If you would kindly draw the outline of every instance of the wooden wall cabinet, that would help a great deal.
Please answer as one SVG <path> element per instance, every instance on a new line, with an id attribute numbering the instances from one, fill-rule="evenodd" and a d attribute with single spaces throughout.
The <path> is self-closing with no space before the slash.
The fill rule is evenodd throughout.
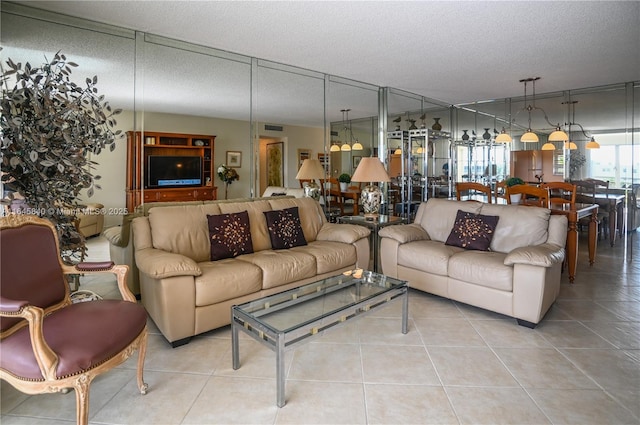
<path id="1" fill-rule="evenodd" d="M 215 136 L 172 133 L 148 132 L 143 133 L 130 131 L 127 135 L 127 159 L 126 198 L 127 210 L 132 211 L 139 205 L 146 202 L 163 202 L 215 200 L 217 196 L 217 187 L 213 186 L 216 171 L 213 164 Z M 148 187 L 148 176 L 147 169 L 148 159 L 150 155 L 165 156 L 195 156 L 201 158 L 202 164 L 201 186 L 182 187 L 152 188 Z"/>
<path id="2" fill-rule="evenodd" d="M 564 179 L 563 175 L 554 174 L 553 160 L 554 161 L 553 155 L 554 151 L 532 150 L 525 150 L 521 151 L 511 151 L 511 176 L 518 177 L 529 183 L 537 183 L 538 179 L 534 176 L 542 176 L 542 180 L 546 182 L 563 181 Z"/>

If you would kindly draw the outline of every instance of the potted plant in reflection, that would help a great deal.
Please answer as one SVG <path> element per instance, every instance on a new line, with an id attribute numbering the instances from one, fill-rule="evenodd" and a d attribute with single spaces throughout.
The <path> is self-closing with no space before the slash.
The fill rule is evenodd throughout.
<path id="1" fill-rule="evenodd" d="M 344 192 L 345 191 L 347 190 L 348 186 L 348 185 L 351 181 L 351 177 L 348 173 L 344 173 L 340 175 L 339 174 L 338 181 L 340 186 L 340 190 Z"/>
<path id="2" fill-rule="evenodd" d="M 7 205 L 13 212 L 38 215 L 52 221 L 58 233 L 62 259 L 67 263 L 72 264 L 81 261 L 86 251 L 85 239 L 76 227 L 76 215 L 84 206 L 79 204 L 78 197 L 83 189 L 90 198 L 100 186 L 96 182 L 101 177 L 92 173 L 97 163 L 91 160 L 90 155 L 97 155 L 108 146 L 112 152 L 115 148 L 115 140 L 123 136 L 120 130 L 114 130 L 117 121 L 113 118 L 122 110 L 113 110 L 103 96 L 98 94 L 97 77 L 86 78 L 84 87 L 71 80 L 72 68 L 79 66 L 59 52 L 40 67 L 35 67 L 28 63 L 15 63 L 10 57 L 6 62 L 7 70 L 0 65 L 2 76 L 0 83 L 2 96 L 0 100 L 2 141 L 0 154 L 2 179 L 5 191 L 1 204 Z"/>
<path id="3" fill-rule="evenodd" d="M 517 177 L 510 177 L 512 178 L 508 178 L 505 182 L 506 187 L 510 187 L 518 185 L 522 185 L 525 183 L 524 182 L 521 178 Z M 512 204 L 517 204 L 520 202 L 522 194 L 512 194 L 514 195 L 509 195 Z"/>

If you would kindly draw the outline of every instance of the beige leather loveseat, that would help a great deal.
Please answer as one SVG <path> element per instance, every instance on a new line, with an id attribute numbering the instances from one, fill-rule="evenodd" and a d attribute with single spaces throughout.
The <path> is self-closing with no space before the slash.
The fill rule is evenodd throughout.
<path id="1" fill-rule="evenodd" d="M 549 209 L 524 206 L 485 204 L 471 201 L 454 201 L 434 198 L 420 204 L 413 224 L 401 226 L 389 226 L 380 230 L 382 268 L 384 274 L 408 281 L 410 287 L 516 318 L 521 325 L 533 327 L 540 321 L 558 296 L 562 263 L 565 255 L 564 249 L 567 233 L 567 218 L 560 215 L 551 215 Z M 445 244 L 451 233 L 459 210 L 489 216 L 498 216 L 498 220 L 492 235 L 488 251 L 472 250 Z"/>
<path id="2" fill-rule="evenodd" d="M 192 336 L 229 324 L 231 306 L 357 268 L 367 267 L 369 260 L 369 229 L 354 225 L 328 223 L 318 202 L 308 198 L 273 198 L 254 201 L 218 203 L 151 208 L 146 216 L 135 218 L 132 223 L 136 261 L 140 276 L 141 299 L 149 314 L 165 337 L 174 347 L 188 342 Z M 207 215 L 239 214 L 248 213 L 253 253 L 211 261 L 211 242 L 215 232 L 210 235 Z M 268 228 L 264 212 L 294 208 L 298 209 L 299 220 L 306 244 L 285 249 L 272 250 L 272 234 Z"/>

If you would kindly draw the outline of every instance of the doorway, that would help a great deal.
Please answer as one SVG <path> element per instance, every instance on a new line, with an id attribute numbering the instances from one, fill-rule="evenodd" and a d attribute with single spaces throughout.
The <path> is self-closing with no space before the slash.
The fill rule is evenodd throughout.
<path id="1" fill-rule="evenodd" d="M 286 187 L 287 177 L 286 157 L 287 145 L 287 138 L 277 138 L 260 136 L 259 141 L 259 165 L 258 163 L 259 196 L 263 194 L 268 186 Z"/>

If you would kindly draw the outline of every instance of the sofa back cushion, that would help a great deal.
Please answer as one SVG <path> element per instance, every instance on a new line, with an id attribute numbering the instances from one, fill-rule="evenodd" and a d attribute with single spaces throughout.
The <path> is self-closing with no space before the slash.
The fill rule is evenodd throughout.
<path id="1" fill-rule="evenodd" d="M 201 205 L 189 205 L 154 208 L 149 210 L 149 221 L 151 228 L 151 235 L 154 248 L 187 256 L 197 262 L 209 261 L 210 255 L 210 244 L 208 227 L 207 214 L 212 215 L 221 214 L 219 204 L 213 204 Z"/>
<path id="2" fill-rule="evenodd" d="M 546 242 L 548 238 L 549 220 L 551 212 L 548 208 L 544 208 L 525 206 L 488 204 L 481 204 L 482 208 L 481 213 L 486 215 L 499 216 L 499 218 L 490 247 L 492 251 L 507 253 L 518 247 L 541 245 Z"/>
<path id="3" fill-rule="evenodd" d="M 426 203 L 422 203 L 419 208 L 414 222 L 421 225 L 429 235 L 430 239 L 441 242 L 445 242 L 450 234 L 455 222 L 458 210 L 475 214 L 479 214 L 483 204 L 473 201 L 457 201 L 435 198 L 431 198 Z"/>
<path id="4" fill-rule="evenodd" d="M 244 202 L 222 203 L 218 204 L 222 213 L 235 213 L 244 211 L 248 211 L 249 218 L 251 229 L 251 234 L 254 252 L 272 248 L 271 245 L 266 220 L 264 215 L 264 211 L 269 211 L 272 209 L 268 200 L 255 200 L 257 201 Z"/>
<path id="5" fill-rule="evenodd" d="M 304 198 L 288 198 L 290 199 L 275 198 L 269 201 L 272 210 L 280 210 L 293 207 L 298 207 L 298 211 L 301 225 L 305 238 L 307 242 L 312 242 L 316 240 L 319 231 L 326 222 L 326 218 L 318 201 L 306 197 Z"/>

